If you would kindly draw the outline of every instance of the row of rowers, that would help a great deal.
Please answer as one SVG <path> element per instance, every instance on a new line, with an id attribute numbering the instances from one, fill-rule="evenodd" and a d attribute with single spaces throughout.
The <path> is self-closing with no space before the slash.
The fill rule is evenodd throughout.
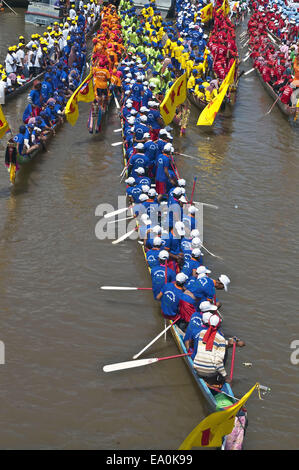
<path id="1" fill-rule="evenodd" d="M 159 103 L 156 99 L 154 85 L 147 81 L 138 52 L 134 55 L 130 54 L 123 60 L 127 63 L 122 69 L 123 99 L 122 118 L 127 167 L 126 191 L 139 225 L 139 234 L 143 242 L 147 260 L 151 273 L 152 287 L 154 298 L 161 303 L 161 311 L 165 319 L 174 321 L 185 334 L 184 339 L 187 349 L 194 347 L 192 357 L 197 373 L 212 384 L 230 381 L 224 367 L 227 348 L 233 344 L 233 339 L 226 341 L 220 330 L 221 316 L 218 310 L 221 304 L 216 295 L 217 290 L 228 290 L 230 279 L 224 273 L 216 279 L 210 277 L 211 272 L 203 262 L 202 244 L 198 227 L 198 208 L 188 201 L 185 190 L 186 182 L 179 176 L 174 160 L 174 151 L 170 129 L 165 127 L 159 111 Z M 237 346 L 243 346 L 244 342 L 238 341 Z"/>
<path id="2" fill-rule="evenodd" d="M 218 311 L 221 305 L 215 293 L 218 289 L 227 291 L 230 280 L 224 273 L 217 279 L 210 278 L 211 270 L 204 265 L 200 232 L 196 227 L 198 223 L 197 216 L 198 209 L 187 201 L 185 189 L 186 181 L 177 177 L 176 167 L 171 164 L 173 148 L 171 143 L 172 137 L 168 130 L 161 128 L 155 142 L 147 131 L 143 136 L 144 142 L 135 142 L 133 129 L 130 133 L 125 133 L 125 141 L 128 163 L 128 172 L 130 176 L 126 179 L 128 197 L 133 206 L 134 216 L 138 218 L 140 236 L 143 241 L 148 265 L 151 271 L 152 286 L 154 298 L 161 303 L 162 316 L 166 319 L 176 321 L 181 330 L 185 332 L 185 340 L 187 347 L 193 346 L 192 356 L 197 372 L 212 384 L 217 376 L 217 383 L 222 380 L 229 381 L 224 366 L 224 357 L 228 346 L 233 345 L 232 341 L 225 342 L 220 329 L 222 318 Z M 223 357 L 217 364 L 217 371 L 209 362 L 215 344 L 227 345 L 221 348 L 220 357 Z M 165 185 L 157 184 L 160 172 L 164 172 L 166 178 Z M 204 342 L 205 333 L 209 336 L 212 331 L 214 335 L 212 342 Z M 208 355 L 205 347 L 211 348 Z M 125 106 L 131 105 L 130 100 Z M 238 341 L 239 346 L 244 344 Z M 147 112 L 142 108 L 142 112 Z"/>

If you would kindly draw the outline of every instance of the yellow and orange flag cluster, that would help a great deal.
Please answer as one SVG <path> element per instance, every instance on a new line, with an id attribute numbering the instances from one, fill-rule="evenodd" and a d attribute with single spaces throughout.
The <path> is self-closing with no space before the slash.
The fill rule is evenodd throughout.
<path id="1" fill-rule="evenodd" d="M 165 125 L 167 125 L 171 123 L 175 115 L 176 109 L 180 104 L 184 103 L 187 97 L 187 74 L 185 73 L 176 80 L 167 93 L 163 101 L 160 105 L 160 113 L 164 121 Z"/>
<path id="2" fill-rule="evenodd" d="M 236 61 L 234 61 L 227 75 L 223 81 L 219 89 L 216 97 L 211 101 L 209 103 L 203 110 L 200 115 L 198 119 L 197 125 L 202 125 L 211 126 L 213 123 L 223 101 L 230 85 L 234 82 L 235 69 L 236 65 Z"/>

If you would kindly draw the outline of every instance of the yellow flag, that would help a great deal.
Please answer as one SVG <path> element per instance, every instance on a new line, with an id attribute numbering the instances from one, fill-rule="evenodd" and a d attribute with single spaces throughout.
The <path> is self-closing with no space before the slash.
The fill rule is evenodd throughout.
<path id="1" fill-rule="evenodd" d="M 78 95 L 78 103 L 79 101 L 88 102 L 92 102 L 95 98 L 94 88 L 93 83 L 93 74 L 92 70 L 91 70 L 88 76 L 82 83 L 79 88 Z"/>
<path id="2" fill-rule="evenodd" d="M 0 106 L 0 138 L 2 138 L 10 129 L 9 125 L 6 119 L 2 110 L 1 104 Z"/>
<path id="3" fill-rule="evenodd" d="M 210 3 L 200 10 L 200 14 L 202 22 L 206 23 L 207 22 L 213 18 L 213 5 L 214 4 Z"/>
<path id="4" fill-rule="evenodd" d="M 77 97 L 76 93 L 74 93 L 69 100 L 65 108 L 65 113 L 67 121 L 73 126 L 76 124 L 79 114 L 78 104 Z"/>
<path id="5" fill-rule="evenodd" d="M 208 416 L 188 435 L 179 448 L 179 450 L 189 450 L 193 447 L 221 447 L 223 437 L 231 433 L 234 427 L 235 419 L 236 415 L 240 409 L 245 403 L 259 384 L 257 383 L 235 404 L 221 411 L 213 413 Z"/>
<path id="6" fill-rule="evenodd" d="M 234 82 L 235 69 L 236 65 L 236 61 L 235 59 L 228 73 L 223 81 L 220 86 L 219 91 L 220 92 L 227 84 L 230 85 Z"/>
<path id="7" fill-rule="evenodd" d="M 89 102 L 94 101 L 95 97 L 92 79 L 92 69 L 89 74 L 83 82 L 79 86 L 74 92 L 68 101 L 65 110 L 65 114 L 68 122 L 73 126 L 75 125 L 79 115 L 78 102 L 80 101 Z"/>
<path id="8" fill-rule="evenodd" d="M 223 0 L 223 2 L 221 6 L 217 11 L 218 14 L 221 10 L 222 11 L 224 16 L 226 17 L 229 13 L 230 12 L 230 8 L 228 0 Z"/>
<path id="9" fill-rule="evenodd" d="M 179 77 L 171 87 L 163 101 L 160 106 L 160 112 L 165 124 L 168 125 L 173 119 L 175 115 L 176 108 L 186 100 L 187 94 L 187 74 L 185 73 Z"/>
<path id="10" fill-rule="evenodd" d="M 226 85 L 216 97 L 208 103 L 208 105 L 204 108 L 199 117 L 197 123 L 197 125 L 202 125 L 211 126 L 213 123 L 222 103 L 228 89 L 228 85 Z"/>

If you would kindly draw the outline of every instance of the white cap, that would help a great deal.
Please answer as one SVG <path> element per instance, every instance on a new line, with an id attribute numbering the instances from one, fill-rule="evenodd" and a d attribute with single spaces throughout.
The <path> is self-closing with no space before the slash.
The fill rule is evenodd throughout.
<path id="1" fill-rule="evenodd" d="M 148 112 L 149 110 L 146 106 L 142 106 L 140 109 L 140 112 Z"/>
<path id="2" fill-rule="evenodd" d="M 183 222 L 179 221 L 175 223 L 175 228 L 179 235 L 181 236 L 185 235 L 185 226 Z"/>
<path id="3" fill-rule="evenodd" d="M 153 227 L 152 230 L 154 233 L 161 233 L 162 231 L 162 230 L 161 226 L 157 225 Z"/>
<path id="4" fill-rule="evenodd" d="M 204 324 L 208 324 L 210 319 L 212 315 L 212 313 L 207 311 L 208 312 L 204 312 L 202 316 L 202 321 Z"/>
<path id="5" fill-rule="evenodd" d="M 147 132 L 143 134 L 143 138 L 150 138 L 150 134 Z"/>
<path id="6" fill-rule="evenodd" d="M 140 121 L 145 122 L 147 122 L 147 116 L 143 115 L 141 116 L 140 117 Z"/>
<path id="7" fill-rule="evenodd" d="M 176 187 L 173 191 L 173 195 L 174 194 L 178 196 L 180 196 L 182 194 L 181 189 L 180 187 Z"/>
<path id="8" fill-rule="evenodd" d="M 132 103 L 131 102 L 127 102 L 126 105 L 126 107 L 130 109 L 131 107 L 132 109 Z"/>
<path id="9" fill-rule="evenodd" d="M 166 135 L 167 133 L 166 129 L 162 128 L 159 132 L 160 135 Z"/>
<path id="10" fill-rule="evenodd" d="M 202 245 L 201 241 L 199 237 L 196 237 L 192 239 L 191 244 L 192 248 L 199 247 L 203 246 Z"/>
<path id="11" fill-rule="evenodd" d="M 157 193 L 155 189 L 154 188 L 150 188 L 148 192 L 148 195 L 151 197 L 153 197 L 157 195 Z"/>
<path id="12" fill-rule="evenodd" d="M 186 281 L 188 278 L 189 277 L 185 274 L 181 272 L 177 274 L 176 277 L 176 281 L 180 283 L 182 283 L 186 282 Z"/>
<path id="13" fill-rule="evenodd" d="M 127 120 L 129 124 L 133 124 L 135 120 L 136 119 L 132 116 L 129 116 Z"/>
<path id="14" fill-rule="evenodd" d="M 193 214 L 199 210 L 194 206 L 190 206 L 188 209 L 188 212 L 192 214 Z"/>
<path id="15" fill-rule="evenodd" d="M 181 186 L 185 186 L 186 184 L 186 183 L 185 179 L 178 179 L 178 185 Z"/>
<path id="16" fill-rule="evenodd" d="M 161 250 L 158 256 L 159 256 L 159 259 L 164 260 L 169 258 L 169 253 L 165 250 Z"/>
<path id="17" fill-rule="evenodd" d="M 126 179 L 125 182 L 126 183 L 131 185 L 135 183 L 135 179 L 132 177 L 130 177 Z"/>
<path id="18" fill-rule="evenodd" d="M 230 279 L 224 274 L 223 274 L 218 278 L 220 282 L 224 285 L 224 290 L 226 291 L 228 290 L 228 286 L 230 282 Z"/>
<path id="19" fill-rule="evenodd" d="M 140 218 L 141 221 L 145 224 L 151 224 L 151 220 L 149 218 L 147 214 L 142 214 Z"/>
<path id="20" fill-rule="evenodd" d="M 144 168 L 143 167 L 139 167 L 134 171 L 138 174 L 144 174 L 145 172 Z"/>
<path id="21" fill-rule="evenodd" d="M 201 277 L 205 275 L 206 274 L 211 273 L 211 271 L 204 266 L 199 266 L 196 271 L 199 277 Z"/>
<path id="22" fill-rule="evenodd" d="M 192 250 L 192 254 L 194 257 L 198 257 L 202 255 L 200 254 L 202 254 L 200 249 L 199 248 L 195 248 Z"/>
<path id="23" fill-rule="evenodd" d="M 135 148 L 139 150 L 144 148 L 144 145 L 141 143 L 137 143 L 137 145 L 135 145 Z"/>
<path id="24" fill-rule="evenodd" d="M 162 239 L 160 237 L 156 236 L 153 240 L 153 245 L 156 246 L 161 246 L 162 242 Z"/>
<path id="25" fill-rule="evenodd" d="M 208 301 L 204 301 L 200 303 L 199 308 L 201 312 L 207 312 L 217 310 L 217 306 L 213 304 L 212 304 Z"/>
<path id="26" fill-rule="evenodd" d="M 198 238 L 200 234 L 199 230 L 197 229 L 193 229 L 190 233 L 191 238 L 196 238 L 194 237 Z"/>
<path id="27" fill-rule="evenodd" d="M 210 317 L 209 324 L 212 326 L 216 327 L 220 324 L 221 320 L 219 316 L 215 314 L 214 314 Z"/>
<path id="28" fill-rule="evenodd" d="M 171 152 L 172 146 L 170 143 L 168 143 L 164 146 L 163 151 L 170 152 Z"/>
<path id="29" fill-rule="evenodd" d="M 143 192 L 143 193 L 148 194 L 148 193 L 150 189 L 151 188 L 147 185 L 142 185 L 141 188 Z"/>
<path id="30" fill-rule="evenodd" d="M 148 195 L 146 194 L 142 194 L 144 193 L 140 194 L 139 199 L 140 202 L 143 202 L 147 200 L 148 199 Z"/>
<path id="31" fill-rule="evenodd" d="M 136 115 L 137 113 L 137 111 L 134 107 L 130 112 L 131 115 Z"/>

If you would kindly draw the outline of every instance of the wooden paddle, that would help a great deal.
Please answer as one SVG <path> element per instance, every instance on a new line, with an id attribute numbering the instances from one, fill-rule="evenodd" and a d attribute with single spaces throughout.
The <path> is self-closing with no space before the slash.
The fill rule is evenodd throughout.
<path id="1" fill-rule="evenodd" d="M 174 321 L 161 332 L 152 340 L 138 353 L 133 356 L 133 359 L 136 359 L 151 346 L 162 336 L 167 332 L 167 330 L 171 328 L 180 318 L 178 318 Z"/>
<path id="2" fill-rule="evenodd" d="M 116 215 L 120 214 L 132 208 L 134 206 L 130 206 L 125 208 L 124 208 L 116 210 L 117 211 L 113 211 L 104 215 L 104 218 L 108 218 L 113 217 Z"/>
<path id="3" fill-rule="evenodd" d="M 149 365 L 160 361 L 178 358 L 187 356 L 191 356 L 192 352 L 188 353 L 176 355 L 165 357 L 136 360 L 118 363 L 103 366 L 103 371 L 105 372 L 110 372 L 129 369 L 130 368 L 134 368 Z"/>
<path id="4" fill-rule="evenodd" d="M 152 290 L 152 287 L 134 287 L 116 286 L 101 286 L 100 288 L 103 290 L 124 290 L 128 291 L 135 290 Z"/>
<path id="5" fill-rule="evenodd" d="M 138 228 L 139 227 L 135 227 L 135 228 L 126 233 L 117 239 L 113 241 L 112 240 L 112 244 L 117 244 L 123 241 L 131 236 Z"/>

